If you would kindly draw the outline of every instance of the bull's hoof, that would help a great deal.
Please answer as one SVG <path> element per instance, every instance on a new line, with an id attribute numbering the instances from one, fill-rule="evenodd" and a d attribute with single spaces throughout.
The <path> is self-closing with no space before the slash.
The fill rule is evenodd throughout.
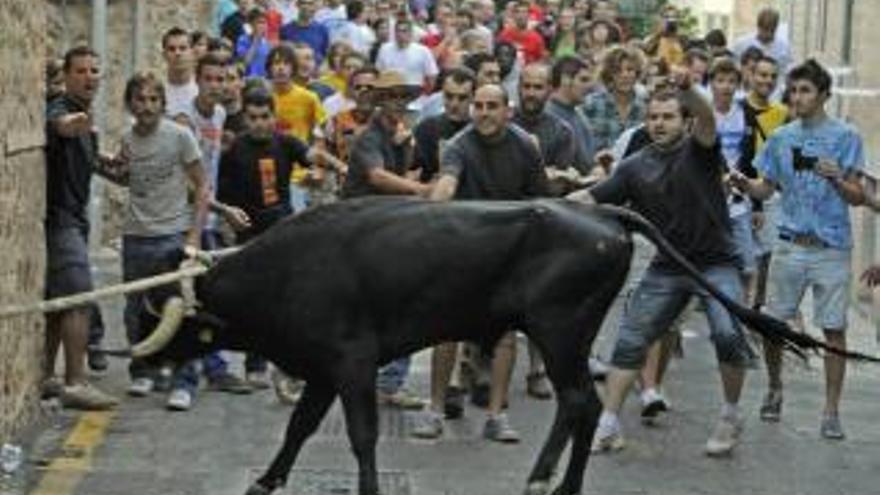
<path id="1" fill-rule="evenodd" d="M 547 495 L 550 489 L 550 485 L 549 481 L 540 480 L 536 480 L 528 483 L 524 495 Z"/>
<path id="2" fill-rule="evenodd" d="M 245 495 L 270 495 L 273 490 L 268 488 L 264 487 L 258 483 L 255 483 L 249 487 Z"/>

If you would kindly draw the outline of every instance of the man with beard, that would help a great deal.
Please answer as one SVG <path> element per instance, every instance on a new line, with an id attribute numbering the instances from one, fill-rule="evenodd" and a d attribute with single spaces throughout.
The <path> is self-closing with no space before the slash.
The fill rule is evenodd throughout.
<path id="1" fill-rule="evenodd" d="M 519 86 L 520 102 L 515 111 L 512 121 L 537 139 L 546 168 L 564 171 L 574 166 L 576 151 L 574 134 L 571 128 L 559 118 L 546 112 L 545 107 L 551 93 L 550 78 L 550 68 L 542 64 L 533 64 L 525 67 L 521 74 Z M 561 178 L 552 182 L 551 195 L 557 196 L 571 191 L 575 185 Z M 549 169 L 547 175 L 553 175 Z"/>
<path id="2" fill-rule="evenodd" d="M 191 130 L 162 117 L 166 111 L 165 90 L 160 80 L 148 73 L 138 73 L 127 82 L 124 101 L 136 122 L 122 137 L 123 159 L 128 169 L 129 200 L 123 234 L 122 262 L 124 281 L 133 280 L 158 274 L 177 267 L 167 265 L 170 255 L 186 247 L 200 247 L 201 228 L 205 221 L 211 194 L 198 143 Z M 190 408 L 199 383 L 194 363 L 190 362 L 178 369 L 172 378 L 171 391 L 166 405 L 169 409 L 182 411 Z M 127 393 L 135 397 L 146 397 L 153 390 L 158 377 L 152 364 L 134 359 L 128 368 L 132 381 Z M 140 327 L 140 314 L 145 310 L 143 294 L 126 295 L 125 322 L 129 342 L 132 346 L 144 338 L 148 330 Z M 196 204 L 193 210 L 187 202 L 188 185 L 195 191 Z"/>
<path id="3" fill-rule="evenodd" d="M 722 181 L 726 168 L 717 143 L 715 116 L 712 108 L 693 87 L 686 70 L 677 68 L 671 77 L 680 92 L 659 92 L 652 95 L 648 103 L 647 124 L 653 143 L 621 163 L 609 178 L 591 189 L 573 193 L 569 198 L 590 203 L 628 204 L 656 225 L 665 237 L 687 258 L 694 261 L 704 276 L 733 300 L 741 300 L 742 289 Z M 658 255 L 642 277 L 621 322 L 611 361 L 612 368 L 607 378 L 603 409 L 594 438 L 594 451 L 618 450 L 624 446 L 618 414 L 629 391 L 645 361 L 649 347 L 666 333 L 694 294 L 702 299 L 719 363 L 724 401 L 716 426 L 705 447 L 707 456 L 729 455 L 738 443 L 742 428 L 742 417 L 738 405 L 747 367 L 754 358 L 740 325 L 728 311 L 687 278 L 664 256 Z M 688 115 L 695 119 L 692 132 L 688 130 Z"/>
<path id="4" fill-rule="evenodd" d="M 339 109 L 328 121 L 326 127 L 327 145 L 330 152 L 345 163 L 349 162 L 351 147 L 354 141 L 367 127 L 374 108 L 370 93 L 373 88 L 373 84 L 379 73 L 373 66 L 367 66 L 355 70 L 349 78 L 345 95 L 333 95 L 345 100 L 339 105 Z"/>
<path id="5" fill-rule="evenodd" d="M 433 200 L 470 199 L 497 200 L 516 200 L 546 195 L 546 186 L 541 154 L 533 138 L 510 122 L 509 102 L 505 91 L 498 84 L 488 84 L 476 90 L 473 106 L 473 123 L 457 134 L 447 145 L 440 156 L 440 177 L 431 194 Z M 505 404 L 516 353 L 515 332 L 509 331 L 496 345 L 492 365 L 490 394 L 484 433 L 484 437 L 492 441 L 507 443 L 519 442 L 519 433 L 511 426 L 507 417 L 502 411 Z M 435 369 L 433 373 L 438 383 L 448 383 L 452 369 L 451 365 L 444 369 Z M 442 433 L 442 417 L 436 410 L 427 413 Z"/>
<path id="6" fill-rule="evenodd" d="M 534 137 L 537 141 L 548 176 L 553 178 L 548 184 L 548 191 L 551 195 L 560 196 L 572 191 L 578 185 L 565 178 L 569 176 L 552 175 L 552 171 L 569 169 L 575 162 L 575 144 L 573 132 L 570 127 L 558 118 L 543 111 L 551 93 L 549 68 L 542 64 L 532 64 L 526 66 L 521 73 L 519 87 L 520 102 L 511 121 Z M 530 342 L 529 347 L 529 370 L 527 376 L 527 395 L 539 399 L 549 399 L 552 395 L 550 387 L 539 351 Z"/>

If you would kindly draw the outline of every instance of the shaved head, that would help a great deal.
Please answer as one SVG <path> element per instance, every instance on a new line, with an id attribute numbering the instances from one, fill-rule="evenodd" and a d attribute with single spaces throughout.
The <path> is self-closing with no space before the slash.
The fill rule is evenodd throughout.
<path id="1" fill-rule="evenodd" d="M 502 101 L 505 106 L 508 104 L 508 96 L 506 91 L 499 84 L 486 84 L 477 89 L 474 97 L 482 100 L 491 99 L 498 99 Z"/>

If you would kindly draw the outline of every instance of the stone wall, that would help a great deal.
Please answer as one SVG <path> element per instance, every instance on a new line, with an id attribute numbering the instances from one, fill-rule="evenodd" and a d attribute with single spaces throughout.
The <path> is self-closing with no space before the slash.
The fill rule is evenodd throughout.
<path id="1" fill-rule="evenodd" d="M 41 297 L 45 264 L 43 226 L 45 168 L 43 151 L 44 135 L 43 65 L 41 58 L 22 55 L 43 53 L 45 40 L 43 35 L 45 14 L 42 2 L 27 0 L 0 0 L 0 25 L 3 31 L 0 46 L 0 83 L 0 242 L 4 255 L 0 257 L 0 305 L 30 301 Z M 10 438 L 31 420 L 36 409 L 43 343 L 43 319 L 41 315 L 0 319 L 0 436 L 0 443 Z"/>

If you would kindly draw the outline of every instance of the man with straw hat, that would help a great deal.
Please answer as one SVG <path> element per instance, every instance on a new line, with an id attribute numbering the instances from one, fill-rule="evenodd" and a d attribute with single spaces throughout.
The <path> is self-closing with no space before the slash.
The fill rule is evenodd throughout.
<path id="1" fill-rule="evenodd" d="M 420 89 L 417 85 L 409 84 L 399 71 L 381 71 L 373 83 L 370 92 L 374 108 L 368 127 L 354 140 L 349 161 L 349 174 L 343 188 L 343 197 L 348 198 L 373 195 L 412 195 L 426 197 L 430 194 L 431 186 L 408 177 L 407 173 L 412 167 L 414 142 L 411 130 L 405 119 L 407 104 L 418 96 Z M 425 403 L 403 387 L 409 369 L 410 359 L 406 357 L 392 362 L 380 370 L 377 382 L 379 402 L 408 409 L 421 409 Z"/>

